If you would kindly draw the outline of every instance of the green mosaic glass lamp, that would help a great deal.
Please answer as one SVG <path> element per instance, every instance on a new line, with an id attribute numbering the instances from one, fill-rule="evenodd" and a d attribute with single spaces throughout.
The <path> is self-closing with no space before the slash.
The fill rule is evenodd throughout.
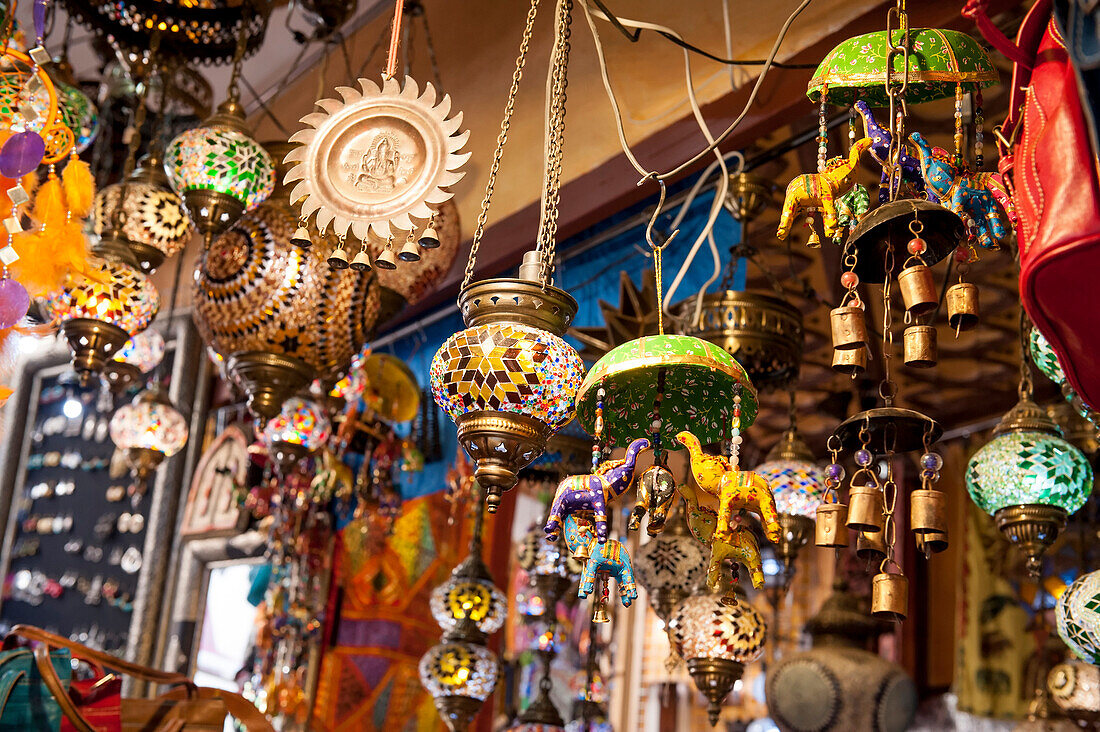
<path id="1" fill-rule="evenodd" d="M 966 472 L 967 489 L 976 504 L 995 518 L 998 528 L 1025 554 L 1028 571 L 1037 577 L 1041 568 L 1042 555 L 1065 526 L 1066 518 L 1084 505 L 1092 491 L 1093 471 L 1084 453 L 1063 438 L 1061 429 L 1030 398 L 1030 386 L 1025 378 L 1020 401 L 1005 416 L 994 430 L 994 438 L 977 451 L 971 459 Z"/>
<path id="2" fill-rule="evenodd" d="M 1100 570 L 1079 576 L 1062 594 L 1056 607 L 1056 622 L 1059 635 L 1076 657 L 1094 665 L 1100 665 Z"/>
<path id="3" fill-rule="evenodd" d="M 270 155 L 251 135 L 239 97 L 240 64 L 245 48 L 246 35 L 242 26 L 226 100 L 200 126 L 183 132 L 169 143 L 165 156 L 164 167 L 172 188 L 183 200 L 192 221 L 203 236 L 207 248 L 217 236 L 224 232 L 247 211 L 253 209 L 269 197 L 274 189 L 274 164 Z"/>
<path id="4" fill-rule="evenodd" d="M 909 105 L 955 97 L 957 87 L 961 85 L 963 91 L 972 92 L 997 84 L 999 78 L 993 63 L 978 41 L 964 33 L 952 30 L 923 28 L 908 30 L 908 81 L 905 99 Z M 898 45 L 905 39 L 903 29 L 863 34 L 847 39 L 830 51 L 819 65 L 809 83 L 807 94 L 812 101 L 820 102 L 824 93 L 828 102 L 843 106 L 850 105 L 860 98 L 873 107 L 889 106 L 885 83 L 886 79 L 887 59 L 891 49 L 890 38 Z M 904 75 L 906 61 L 899 54 L 894 57 L 892 78 L 900 81 Z"/>

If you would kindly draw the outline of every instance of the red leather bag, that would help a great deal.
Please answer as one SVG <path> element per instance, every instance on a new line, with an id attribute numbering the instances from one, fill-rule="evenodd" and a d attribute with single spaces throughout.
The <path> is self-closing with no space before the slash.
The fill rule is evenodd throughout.
<path id="1" fill-rule="evenodd" d="M 98 732 L 121 732 L 121 690 L 122 680 L 120 676 L 106 673 L 100 665 L 89 663 L 94 672 L 94 677 L 86 680 L 74 680 L 70 683 L 69 696 L 75 707 L 87 722 Z M 63 716 L 61 720 L 60 732 L 80 732 L 67 717 Z"/>
<path id="2" fill-rule="evenodd" d="M 1031 320 L 1056 351 L 1070 384 L 1088 405 L 1100 405 L 1100 321 L 1100 291 L 1096 286 L 1096 274 L 1100 269 L 1100 191 L 1098 168 L 1082 106 L 1076 78 L 1063 41 L 1051 17 L 1052 0 L 1039 0 L 1026 15 L 1014 45 L 991 24 L 984 12 L 985 0 L 970 0 L 962 13 L 975 19 L 987 40 L 1015 62 L 1008 116 L 997 135 L 1001 155 L 1000 168 L 1009 186 L 1018 217 L 1017 236 L 1021 262 L 1020 289 L 1022 303 Z"/>

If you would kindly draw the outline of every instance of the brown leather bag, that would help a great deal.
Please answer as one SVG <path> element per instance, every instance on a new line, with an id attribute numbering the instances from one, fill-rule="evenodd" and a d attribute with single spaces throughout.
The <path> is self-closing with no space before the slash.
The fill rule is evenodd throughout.
<path id="1" fill-rule="evenodd" d="M 227 715 L 231 714 L 249 732 L 274 732 L 272 725 L 253 704 L 238 694 L 217 689 L 198 687 L 184 675 L 161 671 L 125 661 L 32 626 L 16 625 L 10 635 L 37 642 L 35 649 L 36 664 L 43 680 L 56 700 L 66 718 L 78 732 L 97 732 L 96 727 L 83 717 L 64 688 L 49 659 L 50 648 L 67 648 L 74 658 L 85 660 L 155 684 L 175 687 L 171 691 L 152 699 L 123 698 L 120 711 L 122 732 L 221 732 Z"/>

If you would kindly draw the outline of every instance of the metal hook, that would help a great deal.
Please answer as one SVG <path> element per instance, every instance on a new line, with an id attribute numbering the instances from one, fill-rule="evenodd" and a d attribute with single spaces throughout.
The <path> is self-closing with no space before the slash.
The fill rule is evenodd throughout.
<path id="1" fill-rule="evenodd" d="M 662 249 L 670 243 L 678 233 L 679 229 L 674 230 L 660 246 L 656 244 L 653 237 L 653 230 L 657 220 L 662 212 L 663 207 L 666 197 L 666 185 L 663 180 L 658 179 L 654 173 L 651 173 L 638 182 L 638 186 L 651 179 L 656 181 L 660 188 L 659 198 L 655 208 L 646 228 L 645 235 L 646 240 L 650 247 L 655 250 Z"/>

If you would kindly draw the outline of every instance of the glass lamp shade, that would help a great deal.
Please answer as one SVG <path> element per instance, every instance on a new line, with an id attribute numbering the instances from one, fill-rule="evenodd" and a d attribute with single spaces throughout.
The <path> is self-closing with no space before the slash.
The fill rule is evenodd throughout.
<path id="1" fill-rule="evenodd" d="M 1057 355 L 1045 337 L 1035 328 L 1031 328 L 1029 338 L 1029 350 L 1032 361 L 1041 372 L 1056 384 L 1060 385 L 1066 383 L 1066 377 Z"/>
<path id="2" fill-rule="evenodd" d="M 908 56 L 908 84 L 905 99 L 911 105 L 955 96 L 956 85 L 962 85 L 964 91 L 973 92 L 997 83 L 998 74 L 988 54 L 973 37 L 958 31 L 926 28 L 909 30 L 910 52 Z M 851 105 L 856 99 L 862 99 L 873 107 L 886 107 L 889 103 L 885 90 L 887 60 L 891 44 L 886 31 L 878 31 L 849 38 L 830 51 L 819 65 L 808 85 L 808 97 L 816 103 L 824 91 L 830 103 L 843 106 Z M 894 58 L 895 78 L 900 79 L 904 68 L 901 54 Z M 901 31 L 895 29 L 893 37 L 898 43 L 904 39 Z"/>
<path id="3" fill-rule="evenodd" d="M 1003 508 L 1020 505 L 1039 504 L 1059 507 L 1071 515 L 1083 506 L 1092 490 L 1093 472 L 1088 460 L 1080 450 L 1058 435 L 1050 432 L 1021 430 L 1005 432 L 996 436 L 973 455 L 967 468 L 966 481 L 970 496 L 979 507 L 991 515 Z"/>
<path id="4" fill-rule="evenodd" d="M 269 421 L 264 430 L 263 437 L 265 445 L 269 448 L 278 445 L 289 445 L 303 448 L 308 451 L 318 450 L 331 436 L 331 424 L 323 409 L 314 402 L 297 397 L 293 397 L 285 402 L 279 415 Z"/>
<path id="5" fill-rule="evenodd" d="M 685 597 L 704 578 L 708 562 L 701 545 L 690 536 L 673 534 L 666 532 L 650 539 L 647 543 L 641 546 L 634 563 L 635 578 L 648 592 L 652 600 L 667 597 L 679 599 Z M 660 617 L 667 621 L 671 606 L 662 614 L 661 607 L 654 607 Z"/>
<path id="6" fill-rule="evenodd" d="M 1065 591 L 1059 599 L 1056 608 L 1056 621 L 1059 635 L 1076 657 L 1091 664 L 1100 665 L 1100 570 L 1079 576 Z"/>
<path id="7" fill-rule="evenodd" d="M 188 436 L 188 422 L 159 388 L 154 387 L 139 394 L 132 403 L 119 408 L 112 417 L 109 424 L 110 437 L 120 450 L 151 450 L 169 457 L 177 453 L 186 443 Z"/>
<path id="8" fill-rule="evenodd" d="M 78 154 L 83 153 L 94 140 L 100 130 L 100 123 L 96 106 L 88 96 L 80 89 L 67 83 L 58 81 L 55 74 L 51 74 L 54 79 L 55 86 L 58 98 L 58 110 L 65 125 L 72 131 L 75 138 L 73 152 Z"/>
<path id="9" fill-rule="evenodd" d="M 509 412 L 536 419 L 555 431 L 569 422 L 574 416 L 573 400 L 584 376 L 583 363 L 575 350 L 563 339 L 543 329 L 514 323 L 475 325 L 452 335 L 437 352 L 430 366 L 431 389 L 436 402 L 453 420 L 469 413 L 483 411 Z"/>
<path id="10" fill-rule="evenodd" d="M 745 664 L 755 661 L 762 655 L 766 636 L 766 627 L 762 615 L 745 600 L 740 600 L 733 606 L 723 604 L 719 595 L 702 594 L 686 598 L 675 611 L 669 623 L 671 640 L 676 651 L 685 659 L 720 659 Z"/>
<path id="11" fill-rule="evenodd" d="M 811 519 L 815 517 L 817 508 L 824 500 L 825 486 L 825 475 L 823 469 L 808 461 L 780 459 L 782 460 L 769 460 L 756 467 L 755 472 L 767 481 L 773 491 L 777 512 L 793 515 L 803 516 Z"/>
<path id="12" fill-rule="evenodd" d="M 421 683 L 432 697 L 437 700 L 449 697 L 464 697 L 483 702 L 494 690 L 500 670 L 500 663 L 496 656 L 484 646 L 464 641 L 444 641 L 429 649 L 421 659 L 418 667 Z"/>
<path id="13" fill-rule="evenodd" d="M 245 211 L 254 209 L 271 195 L 275 183 L 273 159 L 261 145 L 241 130 L 229 125 L 216 122 L 184 131 L 170 142 L 166 151 L 164 167 L 174 191 L 182 197 L 192 191 L 211 191 L 229 196 L 240 204 Z M 228 217 L 222 222 L 226 225 L 233 223 Z"/>
<path id="14" fill-rule="evenodd" d="M 489 634 L 494 633 L 502 627 L 507 613 L 507 597 L 490 581 L 452 575 L 448 580 L 435 588 L 431 593 L 429 606 L 433 617 L 444 631 L 451 631 L 456 627 L 459 621 L 468 617 L 474 622 L 482 633 Z"/>
<path id="15" fill-rule="evenodd" d="M 525 536 L 518 549 L 517 555 L 520 567 L 532 575 L 539 576 L 554 575 L 565 577 L 569 575 L 565 557 L 558 543 L 548 540 L 542 526 L 539 524 L 532 527 Z"/>
<path id="16" fill-rule="evenodd" d="M 105 187 L 96 194 L 93 212 L 93 230 L 96 235 L 102 237 L 114 234 L 114 222 L 118 222 L 117 236 L 127 242 L 133 242 L 150 247 L 158 251 L 166 258 L 173 256 L 183 249 L 192 236 L 193 228 L 179 196 L 169 188 L 147 180 L 119 182 Z"/>
<path id="17" fill-rule="evenodd" d="M 81 319 L 101 321 L 120 328 L 132 337 L 146 328 L 158 312 L 161 298 L 148 277 L 135 268 L 120 262 L 104 260 L 95 260 L 95 266 L 103 282 L 90 278 L 82 278 L 75 283 L 71 278 L 64 290 L 50 298 L 48 309 L 50 316 L 62 322 Z"/>
<path id="18" fill-rule="evenodd" d="M 164 357 L 166 348 L 163 336 L 156 329 L 147 329 L 130 338 L 114 358 L 114 361 L 130 364 L 140 369 L 142 373 L 147 373 L 160 364 Z"/>

